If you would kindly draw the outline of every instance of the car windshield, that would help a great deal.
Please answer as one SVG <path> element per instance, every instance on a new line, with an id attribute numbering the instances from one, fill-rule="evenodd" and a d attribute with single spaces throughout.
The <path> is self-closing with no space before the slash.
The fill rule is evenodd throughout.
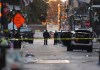
<path id="1" fill-rule="evenodd" d="M 29 28 L 22 28 L 21 27 L 20 32 L 31 32 L 33 31 Z"/>
<path id="2" fill-rule="evenodd" d="M 90 37 L 90 31 L 84 30 L 76 30 L 75 32 L 77 33 L 75 34 L 77 38 L 78 36 L 79 38 L 82 37 L 82 38 L 85 37 L 87 38 Z"/>

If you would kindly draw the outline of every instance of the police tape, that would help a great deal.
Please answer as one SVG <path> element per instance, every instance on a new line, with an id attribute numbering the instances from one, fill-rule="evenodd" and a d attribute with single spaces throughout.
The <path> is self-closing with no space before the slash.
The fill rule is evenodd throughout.
<path id="1" fill-rule="evenodd" d="M 42 39 L 48 39 L 61 40 L 94 40 L 92 39 L 100 40 L 100 38 L 11 38 L 13 39 L 9 38 L 9 40 L 29 40 Z"/>

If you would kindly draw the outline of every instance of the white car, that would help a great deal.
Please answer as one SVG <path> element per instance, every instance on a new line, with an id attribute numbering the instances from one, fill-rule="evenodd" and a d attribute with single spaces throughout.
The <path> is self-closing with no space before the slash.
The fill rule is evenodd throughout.
<path id="1" fill-rule="evenodd" d="M 72 35 L 71 39 L 72 38 L 71 42 L 71 46 L 67 47 L 67 51 L 73 51 L 73 49 L 78 49 L 87 50 L 87 52 L 92 52 L 93 41 L 92 38 L 92 32 L 90 30 L 83 28 L 75 30 L 72 34 Z"/>

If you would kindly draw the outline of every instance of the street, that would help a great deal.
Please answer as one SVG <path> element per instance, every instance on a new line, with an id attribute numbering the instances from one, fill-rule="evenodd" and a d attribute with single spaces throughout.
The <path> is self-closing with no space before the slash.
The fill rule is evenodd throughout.
<path id="1" fill-rule="evenodd" d="M 49 39 L 48 41 L 48 45 L 43 45 L 43 39 L 35 39 L 33 44 L 31 44 L 23 42 L 22 44 L 22 48 L 21 50 L 23 51 L 24 61 L 24 69 L 27 70 L 99 70 L 100 68 L 100 66 L 98 64 L 98 53 L 95 51 L 99 50 L 97 48 L 95 49 L 94 50 L 92 53 L 87 53 L 87 51 L 77 50 L 72 51 L 74 52 L 68 52 L 66 47 L 62 47 L 62 45 L 61 44 L 53 45 L 53 39 Z M 94 48 L 96 45 L 96 47 L 100 45 L 98 43 L 94 43 Z M 27 56 L 26 55 L 28 54 L 32 54 L 32 56 L 31 57 Z"/>
<path id="2" fill-rule="evenodd" d="M 100 70 L 100 0 L 0 0 L 0 9 L 1 7 L 0 14 L 0 70 Z M 75 50 L 77 49 L 82 49 L 80 50 Z M 47 43 L 47 39 L 48 37 L 48 41 Z M 58 42 L 59 39 L 59 44 Z"/>

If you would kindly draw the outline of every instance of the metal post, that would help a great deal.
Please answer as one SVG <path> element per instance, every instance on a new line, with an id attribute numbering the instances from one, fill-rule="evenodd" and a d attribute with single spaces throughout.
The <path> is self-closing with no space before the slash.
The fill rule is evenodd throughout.
<path id="1" fill-rule="evenodd" d="M 100 66 L 100 46 L 99 49 L 99 63 L 98 63 Z"/>
<path id="2" fill-rule="evenodd" d="M 61 22 L 60 17 L 61 15 L 60 4 L 58 4 L 58 27 L 59 25 L 58 30 L 60 30 L 60 20 Z"/>
<path id="3" fill-rule="evenodd" d="M 14 27 L 14 20 L 15 10 L 15 6 L 13 4 L 13 11 L 12 9 L 13 15 L 13 38 L 14 36 L 14 30 L 15 32 Z"/>
<path id="4" fill-rule="evenodd" d="M 92 11 L 93 0 L 91 0 L 90 3 L 90 23 L 93 30 L 94 30 L 94 23 L 91 21 L 93 20 L 92 17 L 93 12 Z M 99 50 L 98 55 L 99 53 L 98 60 L 99 58 L 98 62 L 99 66 L 100 64 L 100 48 L 99 46 Z M 100 38 L 98 40 L 100 43 Z"/>
<path id="5" fill-rule="evenodd" d="M 100 46 L 99 47 L 99 52 L 98 50 L 99 55 L 98 59 L 99 58 L 98 64 L 100 65 Z M 99 44 L 100 44 L 100 38 L 98 38 Z"/>
<path id="6" fill-rule="evenodd" d="M 80 21 L 81 27 L 82 29 L 82 17 L 83 16 L 79 15 L 80 17 Z"/>
<path id="7" fill-rule="evenodd" d="M 93 27 L 92 18 L 92 0 L 90 2 L 89 14 L 90 20 L 90 27 L 94 28 Z"/>

